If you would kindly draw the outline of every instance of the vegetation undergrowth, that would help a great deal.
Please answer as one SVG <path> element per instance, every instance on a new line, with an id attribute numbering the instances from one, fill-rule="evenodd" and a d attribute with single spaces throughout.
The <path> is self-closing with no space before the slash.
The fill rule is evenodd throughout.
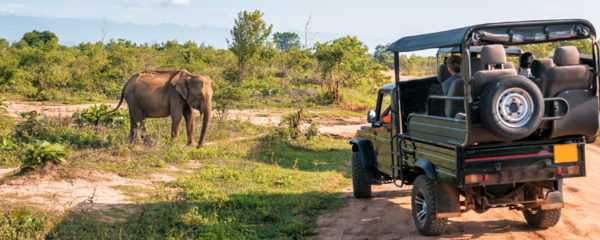
<path id="1" fill-rule="evenodd" d="M 18 120 L 2 118 L 0 125 L 5 129 L 4 133 L 18 144 L 36 144 L 41 141 L 63 145 L 68 153 L 60 169 L 73 175 L 82 170 L 105 171 L 132 178 L 143 178 L 151 173 L 164 171 L 164 167 L 168 165 L 190 170 L 176 170 L 176 180 L 171 182 L 154 182 L 153 187 L 141 189 L 122 187 L 136 201 L 129 204 L 109 204 L 107 211 L 93 211 L 77 206 L 63 213 L 26 205 L 7 202 L 0 204 L 0 212 L 4 216 L 17 214 L 24 220 L 14 221 L 0 219 L 0 239 L 117 239 L 121 238 L 152 239 L 296 239 L 311 235 L 317 217 L 325 211 L 340 207 L 345 198 L 341 197 L 340 190 L 350 182 L 346 164 L 349 157 L 349 146 L 346 141 L 316 136 L 315 130 L 308 129 L 296 135 L 295 139 L 289 138 L 289 127 L 267 128 L 240 121 L 213 119 L 206 141 L 215 143 L 200 149 L 184 146 L 186 139 L 183 127 L 177 140 L 171 140 L 169 135 L 170 119 L 148 119 L 146 124 L 151 140 L 150 145 L 127 143 L 128 121 L 123 124 L 109 124 L 77 123 L 76 118 L 44 118 L 32 113 L 30 117 Z M 18 161 L 3 161 L 3 166 L 16 166 Z M 190 169 L 188 163 L 191 159 L 198 167 Z M 115 221 L 102 220 L 114 215 Z M 259 138 L 245 138 L 248 136 L 264 136 Z M 196 127 L 202 119 L 197 118 Z M 134 209 L 127 212 L 121 209 Z"/>

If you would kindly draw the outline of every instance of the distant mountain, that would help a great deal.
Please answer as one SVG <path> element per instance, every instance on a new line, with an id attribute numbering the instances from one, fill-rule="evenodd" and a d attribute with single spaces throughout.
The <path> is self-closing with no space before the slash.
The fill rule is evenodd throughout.
<path id="1" fill-rule="evenodd" d="M 129 40 L 139 43 L 158 43 L 170 40 L 177 40 L 180 44 L 190 40 L 199 43 L 203 42 L 216 48 L 227 48 L 226 38 L 230 38 L 230 29 L 222 27 L 218 27 L 203 25 L 196 27 L 191 27 L 169 23 L 154 25 L 135 24 L 110 21 L 106 21 L 106 25 L 108 29 L 105 40 L 116 39 L 120 38 Z M 101 40 L 101 19 L 47 18 L 5 15 L 0 15 L 0 38 L 4 38 L 10 41 L 19 41 L 22 37 L 24 33 L 34 30 L 44 31 L 48 30 L 56 34 L 59 39 L 59 43 L 68 46 L 73 46 L 83 42 L 96 42 Z M 345 34 L 314 32 L 309 33 L 309 44 L 313 44 L 318 41 L 322 42 L 329 41 L 344 36 Z M 369 47 L 371 53 L 377 44 L 384 44 L 390 41 L 370 37 L 368 36 L 364 37 L 358 36 L 360 40 L 364 41 Z M 279 31 L 289 31 L 297 33 L 304 42 L 304 32 L 293 30 L 276 30 Z"/>
<path id="2" fill-rule="evenodd" d="M 106 25 L 108 29 L 105 40 L 122 38 L 140 43 L 149 43 L 164 42 L 168 40 L 177 40 L 181 43 L 191 40 L 200 43 L 204 42 L 217 48 L 223 48 L 227 47 L 226 40 L 229 36 L 229 29 L 209 26 L 190 27 L 174 24 L 145 25 L 128 23 L 122 23 L 111 21 L 106 21 Z M 60 44 L 72 46 L 84 42 L 96 42 L 101 40 L 101 20 L 87 19 L 76 19 L 44 18 L 17 16 L 0 16 L 0 38 L 4 38 L 10 41 L 16 41 L 20 40 L 24 33 L 34 30 L 48 30 L 55 33 L 58 36 Z"/>

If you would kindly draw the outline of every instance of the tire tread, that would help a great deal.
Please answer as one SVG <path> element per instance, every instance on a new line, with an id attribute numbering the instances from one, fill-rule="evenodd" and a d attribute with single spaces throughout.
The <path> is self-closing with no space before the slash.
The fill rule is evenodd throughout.
<path id="1" fill-rule="evenodd" d="M 422 187 L 427 194 L 432 199 L 431 203 L 428 202 L 428 217 L 433 217 L 430 222 L 430 224 L 425 223 L 425 226 L 422 228 L 417 227 L 420 233 L 427 236 L 436 236 L 441 234 L 445 231 L 447 223 L 447 218 L 436 218 L 435 215 L 436 211 L 435 206 L 435 181 L 429 178 L 424 175 L 419 175 L 415 181 L 413 188 Z M 413 212 L 413 220 L 418 227 L 417 219 Z M 424 184 L 424 187 L 419 185 Z M 413 197 L 414 199 L 414 192 Z"/>
<path id="2" fill-rule="evenodd" d="M 355 198 L 370 198 L 372 194 L 371 187 L 369 180 L 370 175 L 368 169 L 363 168 L 360 157 L 360 152 L 353 152 L 352 157 L 352 176 L 353 190 L 353 194 Z"/>

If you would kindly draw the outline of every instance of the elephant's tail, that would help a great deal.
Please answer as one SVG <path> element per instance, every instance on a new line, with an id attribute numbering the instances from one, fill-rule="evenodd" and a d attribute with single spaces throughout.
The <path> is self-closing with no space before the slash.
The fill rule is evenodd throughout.
<path id="1" fill-rule="evenodd" d="M 126 90 L 127 82 L 122 89 L 122 90 L 119 102 L 115 109 L 112 110 L 103 114 L 103 115 L 107 115 L 115 112 L 119 109 L 123 101 L 125 93 L 125 88 Z"/>

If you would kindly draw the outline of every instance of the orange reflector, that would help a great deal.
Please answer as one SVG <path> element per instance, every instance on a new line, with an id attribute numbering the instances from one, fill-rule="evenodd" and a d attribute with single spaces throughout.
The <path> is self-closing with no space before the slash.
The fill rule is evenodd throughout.
<path id="1" fill-rule="evenodd" d="M 554 162 L 556 163 L 573 162 L 577 162 L 578 160 L 578 152 L 577 145 L 578 144 L 574 143 L 572 144 L 554 145 Z"/>

